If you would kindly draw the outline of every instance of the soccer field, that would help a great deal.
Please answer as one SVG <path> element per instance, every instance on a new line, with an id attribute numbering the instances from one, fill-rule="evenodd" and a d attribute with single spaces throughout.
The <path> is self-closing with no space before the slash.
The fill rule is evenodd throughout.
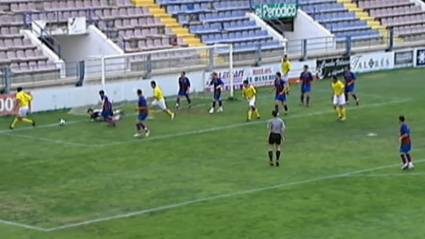
<path id="1" fill-rule="evenodd" d="M 289 100 L 290 114 L 284 117 L 288 130 L 280 168 L 270 167 L 268 163 L 266 122 L 273 108 L 273 95 L 268 94 L 268 89 L 260 89 L 257 103 L 263 119 L 245 122 L 247 105 L 244 100 L 225 102 L 225 112 L 211 115 L 207 113 L 211 100 L 203 98 L 194 99 L 194 108 L 178 110 L 173 122 L 165 114 L 157 113 L 155 120 L 146 121 L 152 132 L 149 138 L 133 139 L 135 115 L 126 117 L 114 128 L 102 123 L 88 122 L 85 117 L 68 115 L 66 111 L 42 113 L 31 115 L 39 125 L 34 130 L 21 123 L 15 131 L 6 130 L 12 118 L 0 118 L 0 147 L 0 238 L 11 239 L 110 239 L 114 238 L 185 239 L 215 238 L 219 239 L 344 238 L 356 239 L 375 238 L 423 238 L 425 205 L 425 171 L 421 162 L 425 162 L 425 116 L 424 71 L 413 69 L 358 75 L 357 92 L 361 99 L 361 106 L 348 105 L 348 121 L 338 123 L 331 104 L 330 80 L 316 82 L 313 88 L 311 108 L 299 106 L 299 85 L 293 85 Z M 417 167 L 411 171 L 402 171 L 398 150 L 398 117 L 401 113 L 405 115 L 412 131 L 413 147 L 412 154 Z M 70 122 L 64 127 L 57 126 L 61 117 Z M 131 115 L 135 106 L 127 105 L 123 109 Z M 168 102 L 171 108 L 175 102 Z M 240 99 L 240 92 L 235 93 Z"/>

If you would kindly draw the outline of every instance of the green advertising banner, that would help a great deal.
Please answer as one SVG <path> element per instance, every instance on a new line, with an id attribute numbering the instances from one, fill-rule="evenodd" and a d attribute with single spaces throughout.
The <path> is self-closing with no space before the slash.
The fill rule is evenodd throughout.
<path id="1" fill-rule="evenodd" d="M 292 18 L 296 17 L 297 13 L 297 3 L 283 3 L 281 4 L 267 4 L 259 5 L 255 6 L 255 12 L 260 18 L 265 20 L 270 19 L 288 18 Z"/>

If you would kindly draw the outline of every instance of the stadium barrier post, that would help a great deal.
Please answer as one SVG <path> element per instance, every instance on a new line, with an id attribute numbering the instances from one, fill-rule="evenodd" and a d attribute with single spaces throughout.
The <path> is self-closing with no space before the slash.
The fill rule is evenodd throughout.
<path id="1" fill-rule="evenodd" d="M 302 61 L 306 61 L 307 59 L 307 39 L 303 39 L 301 42 L 303 43 L 301 43 L 302 49 L 301 47 L 302 51 Z"/>

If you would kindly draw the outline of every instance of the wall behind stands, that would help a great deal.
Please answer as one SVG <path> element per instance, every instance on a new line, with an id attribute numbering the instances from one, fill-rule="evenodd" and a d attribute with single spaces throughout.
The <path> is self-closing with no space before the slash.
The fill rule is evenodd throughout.
<path id="1" fill-rule="evenodd" d="M 336 49 L 336 41 L 334 36 L 331 32 L 315 21 L 306 13 L 299 9 L 297 16 L 294 20 L 294 32 L 285 31 L 285 36 L 288 40 L 288 52 L 301 52 L 301 39 L 307 39 L 308 44 L 307 49 L 308 52 L 321 51 L 322 53 L 324 49 L 329 50 Z"/>
<path id="2" fill-rule="evenodd" d="M 76 66 L 77 62 L 90 58 L 90 56 L 99 56 L 119 55 L 124 54 L 123 50 L 113 42 L 106 37 L 99 29 L 92 25 L 87 27 L 87 34 L 79 35 L 59 35 L 54 37 L 59 43 L 61 47 L 61 51 L 62 59 L 66 62 L 67 76 L 73 76 L 77 74 L 77 70 Z M 98 65 L 96 69 L 88 67 L 85 74 L 99 74 L 101 71 L 100 64 L 100 60 L 95 64 Z M 121 58 L 120 64 L 122 68 L 123 65 Z"/>
<path id="3" fill-rule="evenodd" d="M 30 91 L 34 98 L 32 106 L 33 112 L 56 110 L 67 108 L 80 107 L 86 105 L 96 105 L 99 101 L 98 91 L 102 89 L 102 85 L 87 85 L 89 86 L 77 87 L 67 87 L 42 89 Z M 131 80 L 133 81 L 119 82 L 106 84 L 105 89 L 106 94 L 115 102 L 126 101 L 135 101 L 137 97 L 135 93 L 136 89 L 142 89 L 147 97 L 151 97 L 153 92 L 150 86 L 150 80 Z M 176 95 L 178 88 L 178 75 L 167 75 L 159 76 L 154 79 L 161 88 L 166 96 Z M 204 78 L 204 72 L 188 72 L 187 74 L 191 81 L 192 87 L 192 91 L 203 91 L 205 87 Z"/>

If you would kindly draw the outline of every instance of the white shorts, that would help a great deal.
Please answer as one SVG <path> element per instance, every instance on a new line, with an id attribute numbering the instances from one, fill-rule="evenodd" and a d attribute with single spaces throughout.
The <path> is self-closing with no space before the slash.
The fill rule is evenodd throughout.
<path id="1" fill-rule="evenodd" d="M 161 100 L 154 100 L 152 103 L 153 106 L 158 106 L 160 109 L 165 110 L 167 109 L 167 107 L 164 99 L 159 99 Z"/>
<path id="2" fill-rule="evenodd" d="M 248 99 L 247 101 L 249 106 L 251 106 L 255 107 L 256 98 L 254 96 L 252 99 Z"/>
<path id="3" fill-rule="evenodd" d="M 345 95 L 343 94 L 339 95 L 334 95 L 333 100 L 333 104 L 336 105 L 344 105 L 346 104 Z"/>
<path id="4" fill-rule="evenodd" d="M 25 107 L 20 107 L 17 114 L 18 117 L 26 117 L 28 113 L 29 109 L 29 107 L 27 106 L 23 106 Z"/>
<path id="5" fill-rule="evenodd" d="M 283 73 L 283 75 L 282 79 L 287 82 L 288 82 L 289 76 L 289 74 L 287 74 Z"/>

